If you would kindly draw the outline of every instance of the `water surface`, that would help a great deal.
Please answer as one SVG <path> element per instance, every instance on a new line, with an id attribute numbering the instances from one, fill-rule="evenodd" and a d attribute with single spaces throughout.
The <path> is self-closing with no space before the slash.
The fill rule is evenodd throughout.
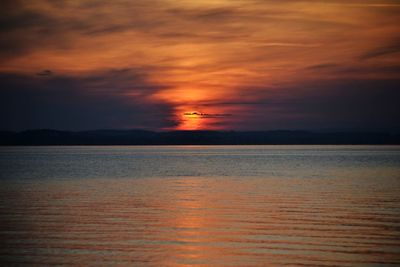
<path id="1" fill-rule="evenodd" d="M 0 249 L 0 257 L 2 265 L 34 266 L 56 265 L 107 266 L 119 265 L 150 266 L 249 266 L 283 265 L 324 266 L 400 266 L 400 147 L 383 146 L 192 146 L 150 147 L 84 147 L 0 147 L 0 237 L 3 243 Z"/>

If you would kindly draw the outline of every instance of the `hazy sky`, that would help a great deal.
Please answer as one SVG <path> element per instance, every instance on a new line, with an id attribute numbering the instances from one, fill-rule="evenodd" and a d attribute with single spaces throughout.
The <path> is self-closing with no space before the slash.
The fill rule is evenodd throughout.
<path id="1" fill-rule="evenodd" d="M 98 1 L 12 1 L 0 1 L 0 130 L 20 130 L 38 128 L 77 130 L 108 128 L 138 128 L 158 130 L 181 129 L 217 129 L 256 130 L 291 129 L 400 130 L 400 1 L 359 0 L 336 1 L 254 0 L 126 0 Z"/>

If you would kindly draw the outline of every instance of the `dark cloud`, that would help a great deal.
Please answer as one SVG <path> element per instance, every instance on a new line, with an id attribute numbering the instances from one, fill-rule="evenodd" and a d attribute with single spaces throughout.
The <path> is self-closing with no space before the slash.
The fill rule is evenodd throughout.
<path id="1" fill-rule="evenodd" d="M 49 76 L 53 75 L 53 72 L 50 70 L 43 70 L 43 71 L 36 73 L 36 75 L 41 76 Z"/>
<path id="2" fill-rule="evenodd" d="M 329 70 L 334 69 L 340 67 L 338 64 L 330 63 L 326 63 L 322 64 L 319 64 L 310 66 L 305 68 L 307 70 Z"/>
<path id="3" fill-rule="evenodd" d="M 252 93 L 260 95 L 258 101 L 233 100 L 198 103 L 201 108 L 224 106 L 228 111 L 231 106 L 236 111 L 233 116 L 224 121 L 224 128 L 248 130 L 299 129 L 326 129 L 349 130 L 377 130 L 400 131 L 399 123 L 400 119 L 400 90 L 400 79 L 394 79 L 369 79 L 355 80 L 344 79 L 340 80 L 323 80 L 310 82 L 292 87 L 283 87 L 278 90 L 271 88 L 245 88 L 248 94 Z"/>
<path id="4" fill-rule="evenodd" d="M 201 11 L 197 16 L 198 19 L 207 20 L 219 20 L 229 18 L 237 17 L 239 14 L 237 11 L 237 10 L 230 8 L 213 8 L 215 9 L 204 10 L 206 11 Z"/>
<path id="5" fill-rule="evenodd" d="M 397 40 L 389 44 L 370 50 L 363 54 L 360 58 L 362 60 L 366 60 L 378 57 L 389 55 L 400 52 L 400 39 Z"/>
<path id="6" fill-rule="evenodd" d="M 322 73 L 326 73 L 331 74 L 337 77 L 344 76 L 353 76 L 355 75 L 368 77 L 368 75 L 377 74 L 384 76 L 390 76 L 399 77 L 400 73 L 400 65 L 352 65 L 352 66 L 336 64 L 332 64 L 326 63 L 328 64 L 323 64 L 313 65 L 305 68 L 305 70 L 310 71 Z"/>
<path id="7" fill-rule="evenodd" d="M 62 76 L 58 75 L 48 76 L 44 80 L 44 76 L 30 76 L 4 73 L 0 74 L 0 83 L 1 87 L 0 96 L 0 128 L 6 130 L 20 130 L 36 128 L 45 128 L 74 130 L 108 128 L 136 128 L 157 129 L 174 126 L 176 123 L 171 119 L 172 107 L 164 103 L 157 103 L 151 100 L 150 95 L 161 88 L 148 83 L 138 74 L 133 73 L 132 70 L 114 70 L 83 76 Z"/>
<path id="8" fill-rule="evenodd" d="M 189 116 L 197 116 L 199 118 L 219 118 L 232 116 L 232 114 L 228 114 L 214 113 L 205 113 L 194 111 L 196 112 L 186 112 L 182 115 Z"/>
<path id="9" fill-rule="evenodd" d="M 19 58 L 42 51 L 53 51 L 67 53 L 81 45 L 80 40 L 107 36 L 128 31 L 133 31 L 148 34 L 155 28 L 168 24 L 164 17 L 160 15 L 161 11 L 153 7 L 160 5 L 159 1 L 149 1 L 141 3 L 127 3 L 123 1 L 104 2 L 100 1 L 86 1 L 82 3 L 67 1 L 36 1 L 36 5 L 30 5 L 22 1 L 1 1 L 0 5 L 0 61 L 6 61 Z"/>
<path id="10" fill-rule="evenodd" d="M 50 47 L 55 47 L 62 48 L 68 46 L 65 29 L 73 27 L 77 29 L 84 26 L 80 22 L 69 20 L 61 20 L 50 15 L 36 10 L 30 10 L 25 5 L 19 4 L 21 2 L 17 1 L 15 3 L 11 4 L 1 12 L 0 25 L 0 57 L 5 59 L 10 58 L 28 53 L 37 49 L 42 49 Z"/>

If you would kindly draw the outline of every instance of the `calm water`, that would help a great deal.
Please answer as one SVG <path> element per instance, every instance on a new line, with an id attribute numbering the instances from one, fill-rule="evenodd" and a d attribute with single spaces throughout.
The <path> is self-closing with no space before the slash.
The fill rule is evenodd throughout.
<path id="1" fill-rule="evenodd" d="M 36 147 L 0 148 L 0 240 L 0 266 L 64 265 L 95 266 L 281 266 L 400 266 L 400 147 L 379 146 L 222 146 L 188 147 Z"/>

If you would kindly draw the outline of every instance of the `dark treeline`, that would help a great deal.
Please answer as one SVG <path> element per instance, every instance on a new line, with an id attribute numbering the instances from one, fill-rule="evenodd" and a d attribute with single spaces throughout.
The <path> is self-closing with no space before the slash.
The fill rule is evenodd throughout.
<path id="1" fill-rule="evenodd" d="M 0 132 L 0 145 L 110 145 L 250 145 L 273 144 L 400 144 L 400 134 L 379 133 L 367 132 L 336 132 L 326 133 L 302 131 L 258 131 L 248 132 L 226 131 L 173 131 L 157 132 L 141 130 L 106 130 L 84 131 L 75 132 L 69 131 L 45 130 L 27 130 L 29 131 L 17 132 L 4 131 Z"/>

